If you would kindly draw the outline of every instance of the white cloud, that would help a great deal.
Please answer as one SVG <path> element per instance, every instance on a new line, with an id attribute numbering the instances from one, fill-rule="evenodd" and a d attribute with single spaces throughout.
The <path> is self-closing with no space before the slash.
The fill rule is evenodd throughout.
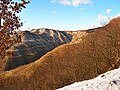
<path id="1" fill-rule="evenodd" d="M 59 4 L 69 5 L 72 3 L 68 0 L 52 0 L 51 2 L 55 3 L 56 2 L 61 3 Z"/>
<path id="2" fill-rule="evenodd" d="M 52 14 L 57 14 L 57 11 L 51 11 Z"/>
<path id="3" fill-rule="evenodd" d="M 56 2 L 61 4 L 66 5 L 78 6 L 84 4 L 91 4 L 92 2 L 92 0 L 52 0 L 51 2 L 55 3 Z"/>
<path id="4" fill-rule="evenodd" d="M 97 22 L 103 24 L 108 24 L 110 21 L 111 20 L 114 18 L 120 17 L 120 13 L 116 14 L 118 15 L 112 16 L 107 16 L 100 14 L 97 16 Z"/>
<path id="5" fill-rule="evenodd" d="M 99 14 L 97 18 L 97 20 L 100 24 L 104 24 L 105 25 L 109 23 L 110 21 L 109 17 L 104 15 Z"/>
<path id="6" fill-rule="evenodd" d="M 80 8 L 80 10 L 84 10 L 84 8 Z"/>
<path id="7" fill-rule="evenodd" d="M 107 9 L 106 12 L 108 14 L 113 10 L 111 9 Z"/>
<path id="8" fill-rule="evenodd" d="M 108 19 L 108 17 L 103 15 L 99 14 L 97 18 L 98 21 L 102 21 L 103 20 Z"/>

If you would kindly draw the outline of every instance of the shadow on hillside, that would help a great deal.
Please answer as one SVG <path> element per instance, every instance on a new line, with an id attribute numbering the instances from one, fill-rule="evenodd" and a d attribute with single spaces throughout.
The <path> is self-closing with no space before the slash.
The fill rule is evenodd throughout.
<path id="1" fill-rule="evenodd" d="M 4 69 L 6 71 L 13 69 L 22 65 L 28 64 L 35 61 L 44 55 L 48 52 L 60 45 L 65 44 L 71 42 L 72 38 L 72 35 L 68 34 L 67 33 L 63 31 L 59 31 L 46 29 L 41 34 L 40 30 L 36 30 L 38 31 L 31 33 L 33 32 L 25 31 L 20 33 L 20 34 L 22 41 L 22 42 L 11 47 L 8 51 L 8 55 L 6 55 L 6 61 L 7 61 L 5 66 Z M 13 53 L 13 56 L 11 57 L 10 58 L 9 53 Z"/>

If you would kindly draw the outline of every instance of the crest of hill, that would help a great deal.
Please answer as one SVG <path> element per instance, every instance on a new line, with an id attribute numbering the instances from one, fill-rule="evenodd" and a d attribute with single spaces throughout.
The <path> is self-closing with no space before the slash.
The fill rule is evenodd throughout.
<path id="1" fill-rule="evenodd" d="M 85 38 L 81 38 L 81 42 L 75 43 L 70 43 L 63 45 L 60 46 L 54 49 L 46 54 L 41 58 L 34 62 L 24 66 L 19 67 L 13 70 L 5 72 L 1 74 L 0 75 L 0 88 L 3 90 L 20 90 L 24 88 L 26 90 L 31 90 L 35 89 L 42 90 L 54 90 L 61 87 L 71 84 L 75 82 L 81 81 L 89 79 L 94 78 L 100 74 L 119 67 L 120 65 L 120 29 L 118 25 L 118 24 L 109 24 L 103 27 L 99 28 L 98 28 L 93 32 L 88 34 Z M 118 23 L 120 22 L 116 22 L 114 23 Z"/>

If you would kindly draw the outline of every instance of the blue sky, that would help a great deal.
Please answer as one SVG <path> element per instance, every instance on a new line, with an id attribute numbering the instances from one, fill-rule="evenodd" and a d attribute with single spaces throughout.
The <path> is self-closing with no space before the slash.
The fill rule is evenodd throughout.
<path id="1" fill-rule="evenodd" d="M 20 17 L 23 22 L 24 22 L 24 26 L 19 29 L 29 29 L 46 28 L 63 30 L 77 30 L 97 27 L 101 24 L 99 23 L 105 20 L 105 22 L 108 18 L 108 17 L 112 18 L 120 15 L 120 0 L 31 0 L 31 4 L 27 5 L 27 8 L 23 10 L 20 14 Z"/>

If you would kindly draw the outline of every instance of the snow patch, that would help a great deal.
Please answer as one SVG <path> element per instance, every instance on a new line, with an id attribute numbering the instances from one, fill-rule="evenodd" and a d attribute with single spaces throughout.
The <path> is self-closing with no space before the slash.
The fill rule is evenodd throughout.
<path id="1" fill-rule="evenodd" d="M 93 79 L 80 82 L 77 82 L 68 86 L 67 86 L 64 87 L 56 90 L 120 90 L 120 68 L 118 69 L 116 69 L 103 74 L 98 76 L 99 77 L 97 77 Z"/>

